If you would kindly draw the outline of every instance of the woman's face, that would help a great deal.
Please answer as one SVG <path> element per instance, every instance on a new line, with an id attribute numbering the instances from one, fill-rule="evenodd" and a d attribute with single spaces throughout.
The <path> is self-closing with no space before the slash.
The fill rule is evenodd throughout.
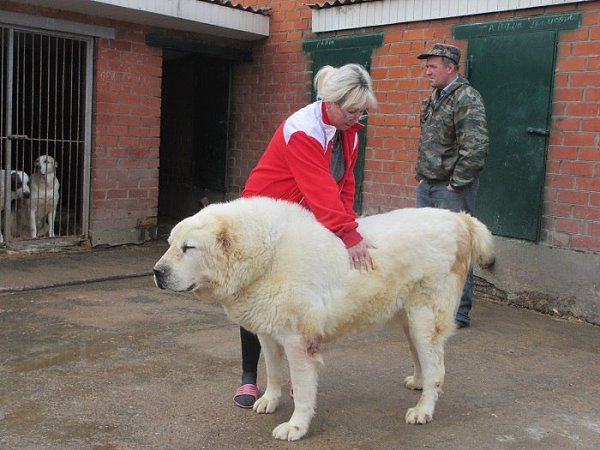
<path id="1" fill-rule="evenodd" d="M 330 123 L 339 130 L 345 130 L 357 123 L 366 112 L 355 108 L 342 108 L 339 104 L 332 102 L 327 102 L 326 108 Z"/>

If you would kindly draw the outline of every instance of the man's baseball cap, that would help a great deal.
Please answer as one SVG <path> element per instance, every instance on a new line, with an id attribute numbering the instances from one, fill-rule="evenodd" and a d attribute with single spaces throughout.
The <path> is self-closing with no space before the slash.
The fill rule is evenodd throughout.
<path id="1" fill-rule="evenodd" d="M 457 47 L 452 45 L 441 43 L 435 43 L 430 49 L 423 53 L 418 56 L 418 59 L 425 59 L 431 56 L 439 56 L 448 58 L 457 64 L 459 64 L 461 53 L 460 49 Z"/>

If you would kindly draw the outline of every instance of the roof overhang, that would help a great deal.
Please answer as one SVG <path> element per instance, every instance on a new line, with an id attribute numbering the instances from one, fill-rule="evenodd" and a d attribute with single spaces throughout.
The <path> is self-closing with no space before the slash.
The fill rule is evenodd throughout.
<path id="1" fill-rule="evenodd" d="M 221 5 L 217 3 L 195 0 L 42 0 L 19 0 L 19 3 L 40 6 L 94 16 L 166 29 L 198 33 L 214 36 L 225 37 L 245 41 L 258 40 L 269 36 L 269 17 L 255 12 Z"/>

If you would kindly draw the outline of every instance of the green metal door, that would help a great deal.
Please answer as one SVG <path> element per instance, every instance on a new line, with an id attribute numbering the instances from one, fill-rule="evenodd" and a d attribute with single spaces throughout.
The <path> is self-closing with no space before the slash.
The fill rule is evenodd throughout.
<path id="1" fill-rule="evenodd" d="M 469 40 L 468 53 L 468 76 L 472 84 L 483 96 L 487 112 L 490 141 L 490 153 L 481 177 L 476 214 L 494 233 L 499 235 L 536 241 L 539 236 L 545 174 L 546 153 L 551 102 L 556 34 L 553 30 L 542 32 L 480 37 Z"/>
<path id="2" fill-rule="evenodd" d="M 377 34 L 373 35 L 366 35 L 346 37 L 335 39 L 328 39 L 317 41 L 304 42 L 304 51 L 312 51 L 312 70 L 313 76 L 323 65 L 330 65 L 335 67 L 339 67 L 345 64 L 354 63 L 360 64 L 370 72 L 372 48 L 380 46 L 383 41 L 383 34 Z M 359 215 L 362 211 L 362 188 L 364 176 L 366 138 L 366 126 L 359 133 L 359 153 L 355 171 L 356 189 L 354 203 L 354 209 Z M 316 94 L 313 89 L 311 97 L 313 102 L 316 98 Z M 366 125 L 366 121 L 361 123 Z"/>

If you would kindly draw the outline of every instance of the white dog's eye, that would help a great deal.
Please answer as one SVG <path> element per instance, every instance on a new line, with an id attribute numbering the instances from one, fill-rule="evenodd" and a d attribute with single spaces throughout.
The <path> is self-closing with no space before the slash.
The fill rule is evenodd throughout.
<path id="1" fill-rule="evenodd" d="M 196 248 L 196 247 L 188 245 L 183 245 L 181 250 L 182 250 L 183 253 L 185 253 L 189 250 L 192 250 Z"/>

